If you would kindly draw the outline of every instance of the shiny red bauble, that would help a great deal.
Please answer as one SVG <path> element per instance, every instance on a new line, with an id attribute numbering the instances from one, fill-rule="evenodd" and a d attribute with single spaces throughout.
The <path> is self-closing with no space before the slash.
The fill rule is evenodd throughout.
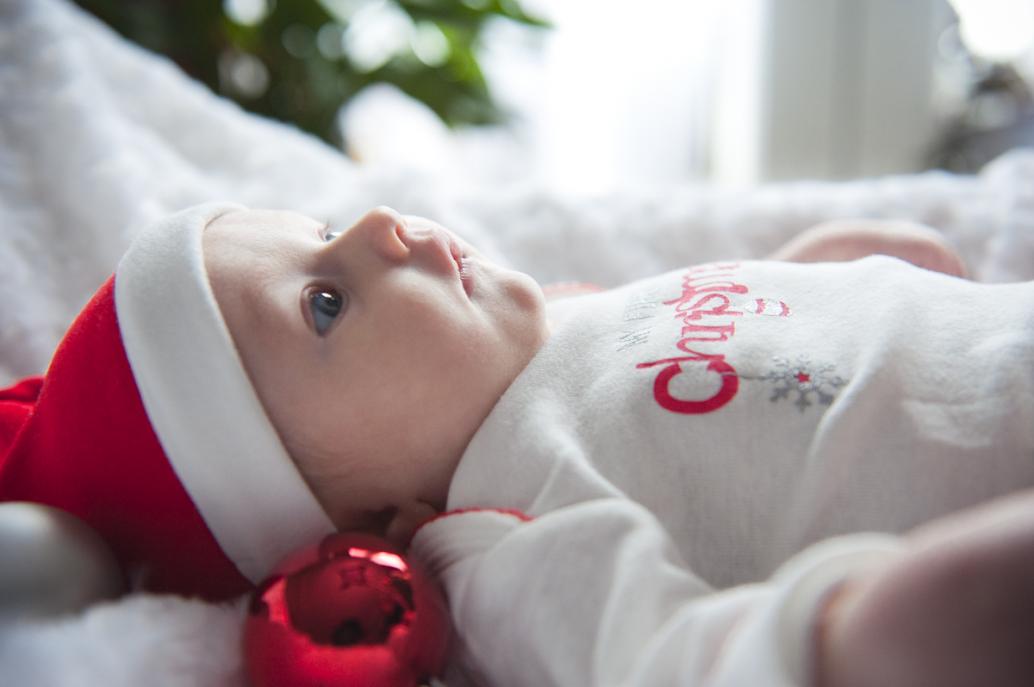
<path id="1" fill-rule="evenodd" d="M 245 665 L 253 687 L 307 687 L 342 685 L 353 687 L 411 687 L 442 673 L 451 629 L 447 609 L 440 591 L 433 581 L 404 557 L 402 551 L 377 537 L 354 534 L 336 534 L 287 558 L 252 595 L 244 630 Z"/>

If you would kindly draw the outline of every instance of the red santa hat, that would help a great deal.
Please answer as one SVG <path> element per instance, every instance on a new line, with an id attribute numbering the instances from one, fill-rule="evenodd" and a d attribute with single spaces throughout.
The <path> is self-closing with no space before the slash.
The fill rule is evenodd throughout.
<path id="1" fill-rule="evenodd" d="M 249 380 L 211 290 L 203 262 L 202 231 L 215 217 L 241 206 L 221 203 L 194 207 L 161 220 L 140 231 L 114 274 L 91 299 L 63 338 L 44 377 L 28 379 L 0 393 L 0 501 L 30 501 L 61 508 L 83 519 L 106 539 L 132 582 L 144 589 L 221 599 L 244 593 L 288 553 L 335 530 L 285 450 Z"/>

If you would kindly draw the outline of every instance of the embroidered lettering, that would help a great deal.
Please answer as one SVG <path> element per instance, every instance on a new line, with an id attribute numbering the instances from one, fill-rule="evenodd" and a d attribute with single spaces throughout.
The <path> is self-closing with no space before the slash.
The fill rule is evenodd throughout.
<path id="1" fill-rule="evenodd" d="M 637 369 L 660 368 L 654 380 L 653 393 L 656 402 L 663 408 L 672 412 L 687 414 L 700 414 L 714 412 L 732 400 L 739 390 L 739 377 L 735 369 L 725 358 L 724 354 L 701 352 L 690 346 L 700 344 L 720 344 L 728 341 L 736 333 L 733 318 L 744 315 L 743 311 L 735 308 L 729 294 L 742 295 L 749 293 L 748 287 L 731 279 L 739 267 L 738 263 L 707 265 L 691 268 L 681 277 L 681 295 L 662 303 L 673 307 L 673 316 L 683 322 L 676 348 L 686 355 L 636 364 Z M 672 386 L 686 370 L 685 365 L 691 367 L 703 364 L 705 373 L 718 376 L 718 389 L 707 398 L 695 399 L 680 398 L 672 391 Z M 711 322 L 712 318 L 730 318 L 724 322 Z M 707 324 L 699 323 L 707 317 Z"/>
<path id="2" fill-rule="evenodd" d="M 636 293 L 631 296 L 626 304 L 622 317 L 623 321 L 633 321 L 647 319 L 651 318 L 655 316 L 655 311 L 659 304 L 656 291 L 651 290 L 646 292 Z"/>
<path id="3" fill-rule="evenodd" d="M 651 330 L 650 327 L 629 331 L 624 331 L 619 338 L 620 345 L 617 350 L 620 352 L 637 345 L 643 344 L 648 341 Z"/>
<path id="4" fill-rule="evenodd" d="M 700 354 L 693 356 L 687 356 L 637 364 L 637 368 L 642 369 L 664 364 L 654 381 L 653 390 L 654 398 L 659 405 L 669 411 L 684 414 L 702 414 L 716 411 L 733 399 L 739 389 L 739 379 L 734 368 L 726 362 L 721 355 L 711 356 Z M 707 362 L 706 371 L 719 375 L 720 381 L 719 388 L 708 398 L 696 400 L 677 398 L 671 391 L 672 382 L 683 372 L 682 362 L 703 362 Z"/>

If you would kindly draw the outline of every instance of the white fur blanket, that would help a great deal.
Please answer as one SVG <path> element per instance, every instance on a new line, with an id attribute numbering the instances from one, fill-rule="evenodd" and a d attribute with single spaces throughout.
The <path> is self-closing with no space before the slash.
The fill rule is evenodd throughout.
<path id="1" fill-rule="evenodd" d="M 856 216 L 912 219 L 938 228 L 961 250 L 977 280 L 1004 281 L 1034 278 L 1034 151 L 1014 151 L 972 178 L 935 173 L 841 183 L 801 183 L 733 190 L 705 186 L 624 190 L 602 198 L 564 197 L 531 183 L 497 188 L 478 182 L 478 169 L 456 176 L 357 167 L 335 150 L 287 126 L 252 117 L 183 76 L 172 64 L 132 46 L 63 0 L 0 0 L 0 281 L 0 385 L 43 370 L 63 330 L 91 293 L 111 273 L 137 225 L 161 214 L 205 200 L 223 198 L 253 206 L 290 208 L 345 223 L 373 204 L 389 204 L 403 212 L 431 216 L 472 239 L 492 255 L 547 281 L 575 279 L 609 285 L 694 262 L 733 257 L 761 257 L 804 227 L 825 219 Z M 0 683 L 18 685 L 241 685 L 238 647 L 240 608 L 135 594 L 119 602 L 96 607 L 79 617 L 0 626 Z"/>

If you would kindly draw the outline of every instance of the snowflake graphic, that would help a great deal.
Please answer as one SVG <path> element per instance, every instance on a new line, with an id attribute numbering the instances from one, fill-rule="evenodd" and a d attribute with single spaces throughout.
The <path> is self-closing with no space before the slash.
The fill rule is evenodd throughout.
<path id="1" fill-rule="evenodd" d="M 839 389 L 846 384 L 846 380 L 835 374 L 835 366 L 831 364 L 819 365 L 813 363 L 805 356 L 800 356 L 793 360 L 776 356 L 773 360 L 773 370 L 763 375 L 750 378 L 761 381 L 769 381 L 774 385 L 770 402 L 776 402 L 796 396 L 794 403 L 802 413 L 816 402 L 821 405 L 830 405 Z"/>

